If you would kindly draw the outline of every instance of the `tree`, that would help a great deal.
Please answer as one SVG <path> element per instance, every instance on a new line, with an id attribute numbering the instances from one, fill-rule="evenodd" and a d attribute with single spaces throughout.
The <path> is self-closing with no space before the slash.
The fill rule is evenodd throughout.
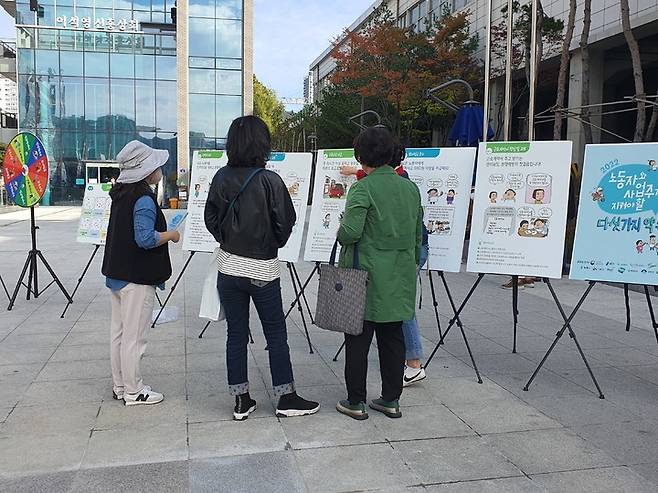
<path id="1" fill-rule="evenodd" d="M 566 33 L 563 40 L 558 78 L 557 95 L 555 107 L 554 136 L 554 140 L 561 140 L 562 136 L 563 119 L 564 117 L 562 111 L 564 107 L 567 84 L 567 78 L 570 60 L 569 53 L 575 27 L 575 21 L 577 6 L 577 0 L 570 0 L 570 7 Z"/>
<path id="2" fill-rule="evenodd" d="M 646 110 L 646 105 L 644 99 L 646 95 L 644 87 L 643 72 L 639 46 L 631 28 L 630 19 L 630 10 L 628 0 L 620 0 L 621 19 L 623 31 L 631 56 L 635 89 L 635 94 L 637 106 L 636 125 L 634 137 L 634 142 L 642 142 L 645 138 Z"/>
<path id="3" fill-rule="evenodd" d="M 254 87 L 253 91 L 254 99 L 254 115 L 259 117 L 267 124 L 270 131 L 274 136 L 278 130 L 278 128 L 284 120 L 285 112 L 285 106 L 278 99 L 274 91 L 268 88 L 263 84 L 254 75 Z"/>
<path id="4" fill-rule="evenodd" d="M 589 35 L 591 27 L 591 0 L 585 0 L 584 5 L 583 30 L 581 34 L 580 44 L 581 54 L 581 104 L 583 107 L 581 111 L 581 117 L 585 139 L 585 144 L 593 143 L 593 136 L 590 118 L 590 111 L 589 107 L 590 99 L 589 60 Z"/>

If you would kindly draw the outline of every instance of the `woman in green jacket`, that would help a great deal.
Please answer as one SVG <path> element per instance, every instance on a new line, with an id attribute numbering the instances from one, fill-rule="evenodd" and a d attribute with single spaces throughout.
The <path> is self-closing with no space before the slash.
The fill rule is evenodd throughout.
<path id="1" fill-rule="evenodd" d="M 422 240 L 422 212 L 420 195 L 415 183 L 400 177 L 389 165 L 395 151 L 393 135 L 385 127 L 374 127 L 364 131 L 354 140 L 355 156 L 368 176 L 351 187 L 348 195 L 345 212 L 338 234 L 338 240 L 342 247 L 340 261 L 341 267 L 351 267 L 355 248 L 358 244 L 360 267 L 368 272 L 368 278 L 363 333 L 358 336 L 345 335 L 346 349 L 345 376 L 349 399 L 337 403 L 337 411 L 356 419 L 367 419 L 368 415 L 365 407 L 368 354 L 373 335 L 377 336 L 382 384 L 381 397 L 370 402 L 369 407 L 393 418 L 401 417 L 398 401 L 402 391 L 405 356 L 405 347 L 401 321 L 413 319 L 416 290 L 416 272 Z"/>

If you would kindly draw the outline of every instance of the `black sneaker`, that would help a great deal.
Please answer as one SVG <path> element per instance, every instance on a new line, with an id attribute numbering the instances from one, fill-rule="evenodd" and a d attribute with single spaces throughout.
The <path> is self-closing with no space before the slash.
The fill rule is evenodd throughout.
<path id="1" fill-rule="evenodd" d="M 242 421 L 247 419 L 251 413 L 255 411 L 257 407 L 257 402 L 250 397 L 249 393 L 244 393 L 246 394 L 238 395 L 235 399 L 236 403 L 233 414 L 234 420 L 238 421 Z"/>
<path id="2" fill-rule="evenodd" d="M 318 412 L 320 408 L 319 403 L 306 400 L 298 396 L 296 392 L 292 392 L 281 396 L 276 409 L 276 416 L 281 417 L 289 417 L 304 416 L 314 414 Z"/>

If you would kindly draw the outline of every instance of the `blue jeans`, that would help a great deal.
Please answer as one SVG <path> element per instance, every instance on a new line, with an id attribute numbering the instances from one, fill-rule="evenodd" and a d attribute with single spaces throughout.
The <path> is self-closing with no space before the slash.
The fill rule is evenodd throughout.
<path id="1" fill-rule="evenodd" d="M 275 395 L 283 395 L 294 391 L 294 382 L 281 295 L 280 279 L 265 282 L 239 277 L 228 276 L 218 272 L 218 290 L 227 321 L 227 363 L 229 390 L 232 395 L 239 395 L 249 391 L 248 376 L 247 351 L 249 340 L 249 323 L 250 299 L 252 299 L 259 316 L 267 343 L 272 381 Z"/>
<path id="2" fill-rule="evenodd" d="M 403 322 L 402 327 L 404 336 L 406 353 L 406 361 L 411 360 L 420 359 L 424 357 L 422 342 L 419 328 L 415 315 L 412 320 L 406 321 Z M 419 268 L 420 271 L 427 261 L 428 255 L 428 246 L 424 245 L 421 249 Z"/>

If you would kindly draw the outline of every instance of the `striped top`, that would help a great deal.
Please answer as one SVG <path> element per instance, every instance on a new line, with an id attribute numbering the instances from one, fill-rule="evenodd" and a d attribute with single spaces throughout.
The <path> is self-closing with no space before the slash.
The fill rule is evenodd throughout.
<path id="1" fill-rule="evenodd" d="M 220 248 L 217 259 L 218 265 L 218 271 L 225 275 L 252 279 L 265 282 L 270 282 L 280 278 L 280 266 L 278 258 L 267 260 L 254 259 L 240 256 L 228 253 Z"/>

